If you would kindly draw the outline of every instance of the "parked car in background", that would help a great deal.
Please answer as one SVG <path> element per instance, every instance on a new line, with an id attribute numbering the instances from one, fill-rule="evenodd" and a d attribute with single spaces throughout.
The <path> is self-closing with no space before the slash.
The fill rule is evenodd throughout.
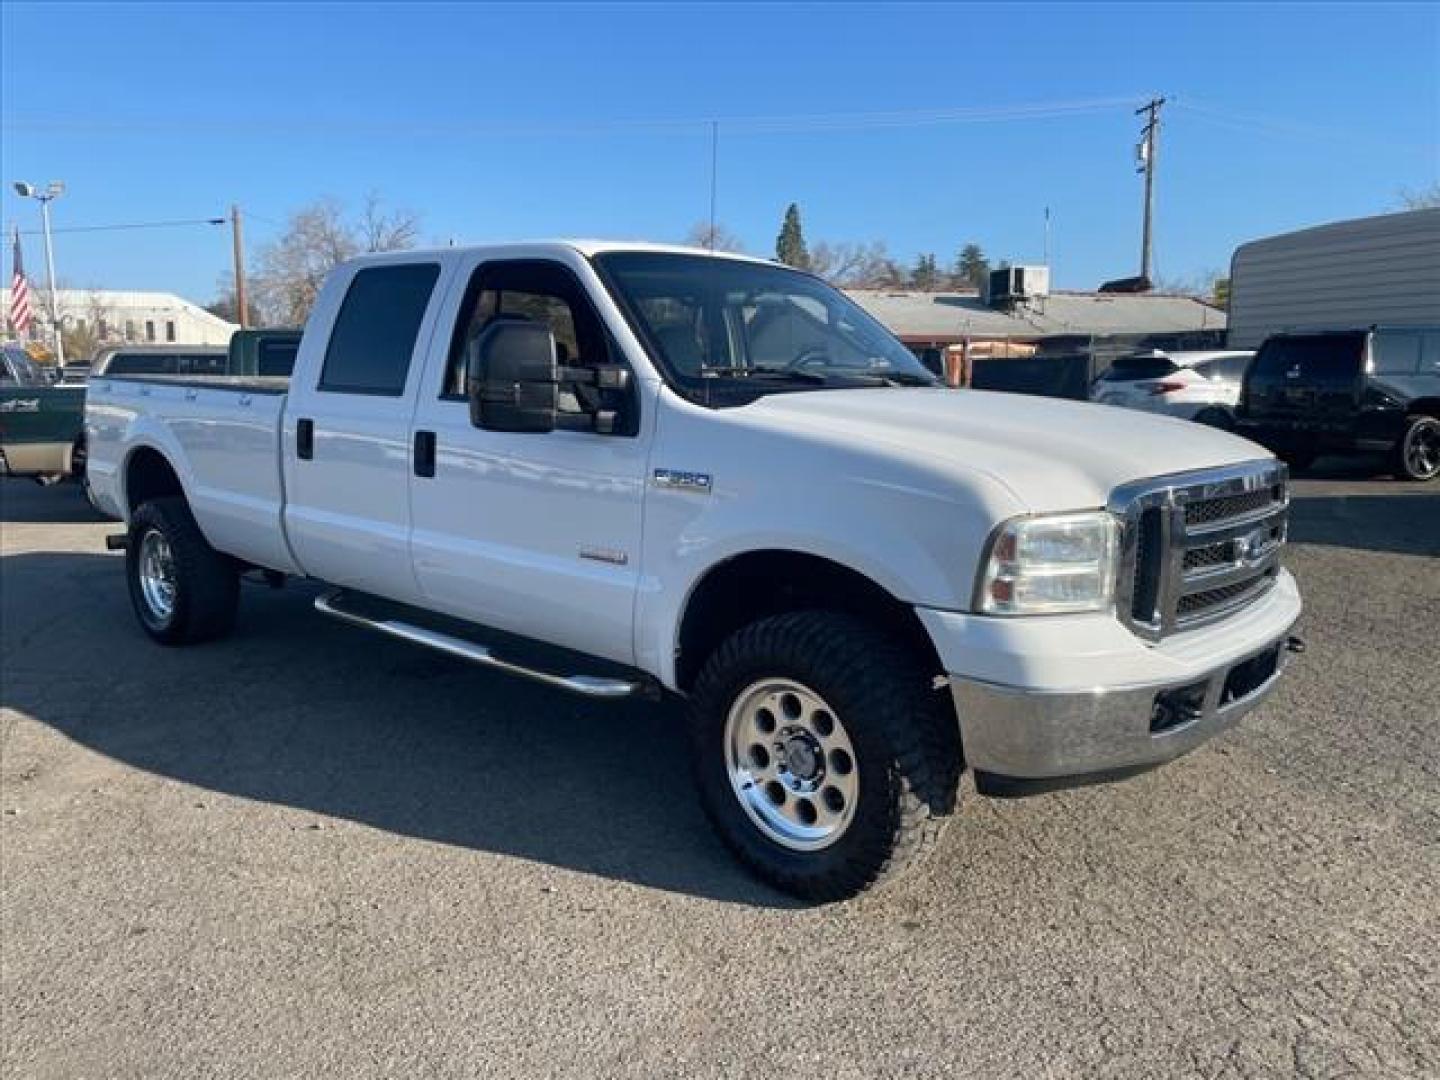
<path id="1" fill-rule="evenodd" d="M 1429 481 L 1440 475 L 1440 327 L 1380 327 L 1275 335 L 1264 341 L 1244 380 L 1237 432 L 1271 449 L 1295 468 L 1306 468 L 1322 453 L 1348 454 L 1381 451 L 1388 455 L 1390 467 L 1402 480 Z"/>
<path id="2" fill-rule="evenodd" d="M 241 330 L 234 333 L 229 343 L 227 373 L 237 376 L 288 377 L 292 373 L 301 337 L 301 330 L 269 328 L 258 330 Z"/>
<path id="3" fill-rule="evenodd" d="M 1018 795 L 1124 776 L 1179 756 L 1235 723 L 1276 688 L 1302 602 L 1282 562 L 1289 500 L 1284 466 L 1252 444 L 1217 430 L 1035 397 L 950 391 L 864 310 L 817 278 L 772 263 L 691 250 L 587 242 L 366 255 L 332 270 L 316 302 L 291 376 L 96 376 L 87 401 L 93 500 L 125 521 L 126 579 L 140 626 L 159 643 L 178 646 L 226 636 L 235 623 L 241 573 L 313 577 L 333 587 L 315 602 L 325 615 L 591 698 L 670 691 L 687 699 L 695 784 L 719 835 L 748 867 L 776 887 L 816 901 L 848 897 L 921 858 L 955 808 L 959 773 L 968 766 L 982 795 Z M 643 754 L 628 771 L 643 784 Z"/>
<path id="4" fill-rule="evenodd" d="M 1228 430 L 1233 427 L 1245 370 L 1254 354 L 1250 351 L 1215 351 L 1169 352 L 1152 350 L 1118 358 L 1091 386 L 1091 401 L 1194 420 Z"/>
<path id="5" fill-rule="evenodd" d="M 98 349 L 90 363 L 89 377 L 129 375 L 218 375 L 228 372 L 228 349 L 224 346 L 146 345 L 111 346 Z"/>
<path id="6" fill-rule="evenodd" d="M 58 383 L 18 345 L 8 344 L 0 348 L 0 464 L 5 475 L 30 477 L 45 483 L 84 470 L 85 446 L 83 435 L 85 389 L 83 385 Z"/>

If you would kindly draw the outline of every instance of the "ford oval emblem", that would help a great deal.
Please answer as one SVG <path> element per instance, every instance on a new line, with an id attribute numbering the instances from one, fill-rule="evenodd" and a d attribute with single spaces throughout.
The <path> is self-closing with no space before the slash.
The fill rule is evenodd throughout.
<path id="1" fill-rule="evenodd" d="M 1237 561 L 1254 564 L 1276 549 L 1279 543 L 1269 527 L 1261 527 L 1235 540 Z"/>

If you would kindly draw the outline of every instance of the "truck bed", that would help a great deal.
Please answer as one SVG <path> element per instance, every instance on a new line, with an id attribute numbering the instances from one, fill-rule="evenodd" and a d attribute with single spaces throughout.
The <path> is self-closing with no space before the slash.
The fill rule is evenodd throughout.
<path id="1" fill-rule="evenodd" d="M 284 377 L 139 375 L 95 378 L 89 383 L 86 409 L 89 432 L 89 473 L 93 499 L 102 510 L 123 518 L 127 507 L 126 469 L 146 447 L 158 452 L 176 468 L 195 517 L 213 548 L 259 565 L 292 573 L 300 571 L 285 539 L 282 518 L 284 492 L 281 465 L 281 425 L 289 380 Z"/>

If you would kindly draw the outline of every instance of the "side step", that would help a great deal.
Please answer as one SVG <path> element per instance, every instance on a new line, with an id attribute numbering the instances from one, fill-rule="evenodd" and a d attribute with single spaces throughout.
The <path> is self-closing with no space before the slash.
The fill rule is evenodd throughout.
<path id="1" fill-rule="evenodd" d="M 344 598 L 343 591 L 338 590 L 315 598 L 315 610 L 346 622 L 376 630 L 393 637 L 430 648 L 492 669 L 527 678 L 560 689 L 592 698 L 615 699 L 633 695 L 643 690 L 643 684 L 637 681 L 581 675 L 558 675 L 514 663 L 497 657 L 487 646 L 397 619 L 373 617 L 339 607 Z"/>

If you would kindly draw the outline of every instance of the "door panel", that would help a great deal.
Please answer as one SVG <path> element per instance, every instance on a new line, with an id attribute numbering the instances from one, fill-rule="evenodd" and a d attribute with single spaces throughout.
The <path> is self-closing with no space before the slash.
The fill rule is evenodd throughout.
<path id="1" fill-rule="evenodd" d="M 438 335 L 415 414 L 414 431 L 434 433 L 433 476 L 411 475 L 411 556 L 425 605 L 498 629 L 626 663 L 633 662 L 633 610 L 639 572 L 641 521 L 649 440 L 641 435 L 604 435 L 581 431 L 522 434 L 480 430 L 471 425 L 468 403 L 454 396 L 466 346 L 490 318 L 526 318 L 550 325 L 570 365 L 623 361 L 603 320 L 574 274 L 558 261 L 514 260 L 470 265 L 457 273 L 441 325 L 459 329 Z M 624 429 L 634 432 L 639 406 L 637 394 Z"/>
<path id="2" fill-rule="evenodd" d="M 435 477 L 413 477 L 411 550 L 418 582 L 428 605 L 485 625 L 622 662 L 633 662 L 632 615 L 639 570 L 641 511 L 645 471 L 643 440 L 564 431 L 540 435 L 490 432 L 471 427 L 466 404 L 439 400 L 421 406 L 416 425 L 436 433 Z"/>
<path id="3" fill-rule="evenodd" d="M 311 320 L 318 332 L 304 335 L 298 367 L 308 373 L 307 386 L 294 389 L 286 411 L 284 453 L 287 497 L 285 523 L 292 550 L 310 576 L 404 602 L 414 602 L 420 597 L 409 556 L 409 494 L 411 421 L 426 354 L 443 296 L 441 265 L 435 262 L 364 265 L 348 280 L 329 284 Z M 324 357 L 302 355 L 309 348 L 326 351 Z M 301 457 L 301 441 L 309 441 L 310 456 Z M 309 440 L 299 438 L 308 421 Z"/>

